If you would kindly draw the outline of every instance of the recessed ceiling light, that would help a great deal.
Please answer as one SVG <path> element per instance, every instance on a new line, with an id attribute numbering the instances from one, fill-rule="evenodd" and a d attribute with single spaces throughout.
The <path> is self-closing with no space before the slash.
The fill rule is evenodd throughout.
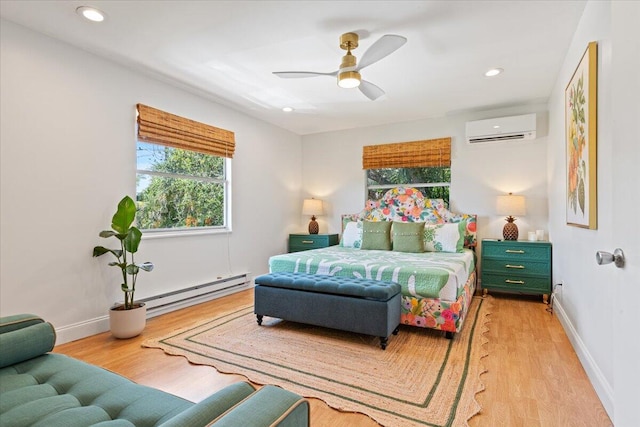
<path id="1" fill-rule="evenodd" d="M 500 68 L 495 68 L 491 69 L 486 72 L 485 71 L 485 76 L 490 77 L 496 76 L 503 72 L 504 70 Z"/>
<path id="2" fill-rule="evenodd" d="M 95 22 L 101 22 L 105 20 L 105 16 L 104 12 L 92 7 L 85 6 L 81 6 L 76 9 L 76 13 L 88 20 Z"/>
<path id="3" fill-rule="evenodd" d="M 295 110 L 291 107 L 284 107 L 283 106 L 282 111 L 287 112 L 291 112 Z"/>

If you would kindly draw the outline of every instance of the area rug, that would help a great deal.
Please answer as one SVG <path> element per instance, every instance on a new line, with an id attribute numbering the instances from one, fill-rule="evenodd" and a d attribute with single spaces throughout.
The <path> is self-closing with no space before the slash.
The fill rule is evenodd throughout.
<path id="1" fill-rule="evenodd" d="M 144 341 L 143 347 L 162 348 L 167 354 L 184 356 L 192 363 L 212 366 L 222 373 L 242 374 L 255 384 L 274 384 L 304 396 L 320 399 L 337 410 L 363 413 L 384 426 L 466 426 L 467 420 L 481 410 L 474 396 L 484 388 L 479 377 L 485 371 L 480 361 L 486 354 L 484 348 L 486 327 L 491 299 L 474 297 L 461 332 L 456 334 L 453 340 L 447 340 L 440 331 L 401 326 L 398 336 L 391 336 L 386 351 L 380 348 L 378 338 L 306 325 L 265 317 L 262 326 L 257 325 L 252 306 L 247 306 L 161 338 Z"/>

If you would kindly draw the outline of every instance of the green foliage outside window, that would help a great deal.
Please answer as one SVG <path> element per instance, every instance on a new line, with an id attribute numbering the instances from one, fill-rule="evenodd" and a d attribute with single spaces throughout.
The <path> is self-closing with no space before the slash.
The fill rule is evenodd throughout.
<path id="1" fill-rule="evenodd" d="M 399 168 L 371 169 L 367 170 L 367 198 L 373 200 L 380 199 L 388 189 L 398 186 L 412 186 L 421 191 L 425 198 L 436 198 L 443 199 L 448 205 L 449 199 L 449 184 L 451 180 L 451 171 L 450 167 L 429 167 L 425 168 Z M 382 186 L 382 188 L 377 188 L 377 186 Z M 423 184 L 432 184 L 427 186 Z"/>
<path id="2" fill-rule="evenodd" d="M 189 227 L 225 227 L 225 158 L 157 145 L 138 142 L 137 202 L 138 208 L 137 222 L 140 229 L 171 229 Z"/>

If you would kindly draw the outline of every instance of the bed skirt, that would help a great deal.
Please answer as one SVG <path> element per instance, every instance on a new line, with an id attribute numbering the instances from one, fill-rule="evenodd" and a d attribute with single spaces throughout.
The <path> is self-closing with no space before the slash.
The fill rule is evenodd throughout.
<path id="1" fill-rule="evenodd" d="M 401 324 L 409 325 L 418 327 L 435 329 L 453 333 L 460 331 L 461 329 L 472 298 L 475 292 L 476 284 L 476 271 L 474 270 L 470 275 L 464 286 L 464 290 L 456 301 L 452 301 L 442 300 L 438 298 L 419 298 L 412 296 L 402 295 Z"/>

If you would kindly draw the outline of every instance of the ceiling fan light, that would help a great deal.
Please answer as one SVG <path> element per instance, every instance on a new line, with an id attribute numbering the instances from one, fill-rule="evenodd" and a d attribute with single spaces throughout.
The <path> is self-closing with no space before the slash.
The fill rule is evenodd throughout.
<path id="1" fill-rule="evenodd" d="M 355 71 L 347 71 L 341 72 L 338 76 L 338 86 L 345 88 L 355 88 L 359 86 L 361 82 L 361 77 L 359 72 Z"/>

